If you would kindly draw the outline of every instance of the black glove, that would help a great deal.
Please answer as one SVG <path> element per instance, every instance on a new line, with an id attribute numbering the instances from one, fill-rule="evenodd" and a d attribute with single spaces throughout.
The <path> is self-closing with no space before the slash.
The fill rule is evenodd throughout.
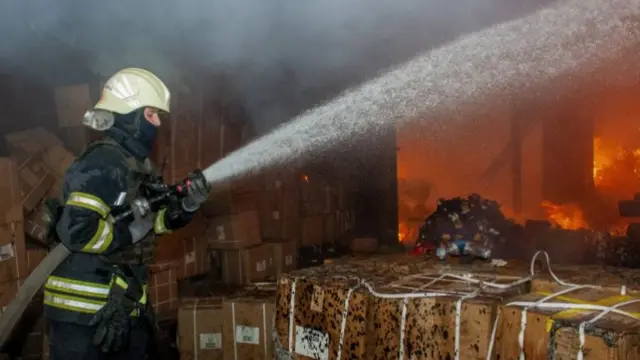
<path id="1" fill-rule="evenodd" d="M 183 198 L 181 203 L 183 211 L 190 212 L 194 212 L 198 210 L 201 204 L 207 200 L 209 196 L 210 188 L 206 181 L 204 177 L 198 174 L 194 174 L 189 176 L 189 181 L 187 190 L 189 194 L 184 198 Z"/>
<path id="2" fill-rule="evenodd" d="M 91 326 L 98 325 L 93 341 L 95 346 L 100 348 L 102 352 L 108 353 L 113 352 L 119 352 L 125 345 L 128 339 L 130 327 L 130 316 L 133 310 L 136 309 L 137 301 L 122 287 L 114 283 L 109 294 L 106 305 L 99 310 L 89 324 Z"/>

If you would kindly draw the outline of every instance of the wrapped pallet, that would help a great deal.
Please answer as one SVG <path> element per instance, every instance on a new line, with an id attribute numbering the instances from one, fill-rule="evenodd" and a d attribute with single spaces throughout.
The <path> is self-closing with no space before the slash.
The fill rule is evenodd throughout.
<path id="1" fill-rule="evenodd" d="M 336 359 L 339 350 L 345 358 L 362 358 L 366 355 L 365 342 L 362 336 L 366 328 L 368 297 L 360 285 L 359 279 L 362 275 L 369 280 L 383 283 L 395 279 L 390 270 L 395 259 L 381 257 L 371 261 L 340 261 L 328 265 L 300 270 L 294 273 L 282 275 L 278 283 L 276 299 L 275 331 L 276 335 L 276 351 L 301 355 L 303 359 Z M 346 308 L 349 316 L 343 316 Z"/>
<path id="2" fill-rule="evenodd" d="M 489 346 L 495 315 L 503 297 L 508 295 L 524 293 L 528 284 L 520 273 L 513 276 L 498 276 L 479 274 L 467 274 L 457 278 L 436 273 L 407 277 L 377 288 L 370 302 L 367 332 L 368 359 L 477 359 L 484 358 Z M 483 291 L 476 286 L 475 281 L 481 281 L 487 285 L 487 290 Z"/>
<path id="3" fill-rule="evenodd" d="M 552 293 L 545 291 L 535 292 L 509 299 L 500 311 L 496 330 L 495 347 L 491 359 L 519 359 L 535 360 L 558 359 L 590 359 L 631 360 L 640 359 L 640 299 L 617 292 L 575 286 L 562 288 Z"/>
<path id="4" fill-rule="evenodd" d="M 285 275 L 279 280 L 276 302 L 275 328 L 278 335 L 277 347 L 291 354 L 301 355 L 300 359 L 337 359 L 339 351 L 346 358 L 365 358 L 366 353 L 364 333 L 366 328 L 367 308 L 368 298 L 366 293 L 359 288 L 357 281 L 342 280 L 320 277 L 315 278 L 311 277 L 299 279 Z"/>
<path id="5" fill-rule="evenodd" d="M 586 284 L 598 286 L 609 289 L 612 291 L 624 291 L 628 293 L 640 293 L 640 269 L 623 269 L 614 267 L 594 266 L 554 266 L 552 270 L 557 277 L 564 282 L 575 284 Z M 555 292 L 563 286 L 550 275 L 544 275 L 533 278 L 532 285 L 532 291 L 548 291 Z"/>
<path id="6" fill-rule="evenodd" d="M 321 267 L 317 269 L 307 269 L 283 276 L 278 283 L 275 324 L 277 350 L 299 355 L 301 359 L 433 359 L 444 358 L 471 359 L 482 358 L 481 353 L 487 350 L 495 313 L 502 296 L 523 293 L 529 286 L 526 272 L 517 271 L 510 275 L 469 273 L 457 270 L 448 275 L 451 279 L 447 280 L 442 271 L 432 269 L 428 274 L 424 272 L 426 261 L 418 267 L 406 266 L 407 257 L 391 256 Z M 477 283 L 496 283 L 492 291 L 480 292 Z M 421 263 L 421 259 L 413 257 L 414 262 Z"/>

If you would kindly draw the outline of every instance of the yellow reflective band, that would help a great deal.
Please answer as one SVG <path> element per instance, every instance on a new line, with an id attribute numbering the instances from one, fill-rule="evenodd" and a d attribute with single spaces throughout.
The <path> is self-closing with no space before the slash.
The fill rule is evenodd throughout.
<path id="1" fill-rule="evenodd" d="M 98 228 L 95 234 L 91 240 L 86 244 L 82 250 L 83 252 L 94 253 L 98 254 L 106 251 L 112 242 L 113 238 L 113 230 L 112 225 L 110 221 L 100 220 Z"/>
<path id="2" fill-rule="evenodd" d="M 54 276 L 50 276 L 45 285 L 45 289 L 55 290 L 61 292 L 92 297 L 107 298 L 110 288 L 108 285 L 81 281 L 77 280 Z"/>
<path id="3" fill-rule="evenodd" d="M 106 218 L 110 211 L 110 207 L 106 204 L 99 198 L 93 195 L 85 193 L 78 192 L 71 193 L 67 202 L 67 205 L 70 205 L 90 210 L 95 212 L 99 214 L 103 219 Z"/>
<path id="4" fill-rule="evenodd" d="M 140 304 L 146 304 L 147 302 L 147 294 L 148 286 L 145 284 L 143 287 L 143 294 L 140 300 L 139 301 Z"/>
<path id="5" fill-rule="evenodd" d="M 124 280 L 119 277 L 115 277 L 115 284 L 124 289 L 128 289 L 128 285 L 125 280 Z"/>
<path id="6" fill-rule="evenodd" d="M 167 229 L 165 225 L 165 218 L 167 210 L 166 206 L 160 210 L 156 215 L 154 223 L 154 232 L 157 234 L 166 234 L 171 233 L 171 230 Z"/>
<path id="7" fill-rule="evenodd" d="M 114 276 L 111 281 L 110 286 L 116 285 L 124 289 L 128 289 L 128 284 L 125 280 L 118 276 Z M 142 304 L 146 304 L 147 300 L 147 294 L 148 288 L 147 284 L 144 284 L 143 287 L 142 291 L 143 291 L 142 295 L 138 303 Z"/>
<path id="8" fill-rule="evenodd" d="M 92 300 L 80 298 L 73 296 L 57 294 L 45 291 L 44 296 L 44 304 L 54 307 L 71 311 L 91 314 L 95 313 L 103 307 L 107 303 L 104 301 Z"/>

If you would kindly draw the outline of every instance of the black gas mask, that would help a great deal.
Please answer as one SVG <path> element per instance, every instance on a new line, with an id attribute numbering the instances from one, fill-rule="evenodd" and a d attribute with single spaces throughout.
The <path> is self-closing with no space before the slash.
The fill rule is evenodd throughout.
<path id="1" fill-rule="evenodd" d="M 119 114 L 115 114 L 115 120 L 113 126 L 106 133 L 116 140 L 136 157 L 141 160 L 147 157 L 150 153 L 157 136 L 158 128 L 144 118 L 144 108 L 142 108 L 123 115 Z"/>

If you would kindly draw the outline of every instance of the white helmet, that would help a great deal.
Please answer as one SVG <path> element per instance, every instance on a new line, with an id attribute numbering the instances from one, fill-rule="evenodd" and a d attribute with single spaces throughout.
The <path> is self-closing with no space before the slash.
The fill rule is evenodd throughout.
<path id="1" fill-rule="evenodd" d="M 152 73 L 146 70 L 138 68 L 126 68 L 116 73 L 106 82 L 102 91 L 100 100 L 97 102 L 93 109 L 86 112 L 82 123 L 96 130 L 103 131 L 108 129 L 113 126 L 114 118 L 113 114 L 126 114 L 144 107 L 151 107 L 169 113 L 170 111 L 170 92 L 164 82 Z"/>

